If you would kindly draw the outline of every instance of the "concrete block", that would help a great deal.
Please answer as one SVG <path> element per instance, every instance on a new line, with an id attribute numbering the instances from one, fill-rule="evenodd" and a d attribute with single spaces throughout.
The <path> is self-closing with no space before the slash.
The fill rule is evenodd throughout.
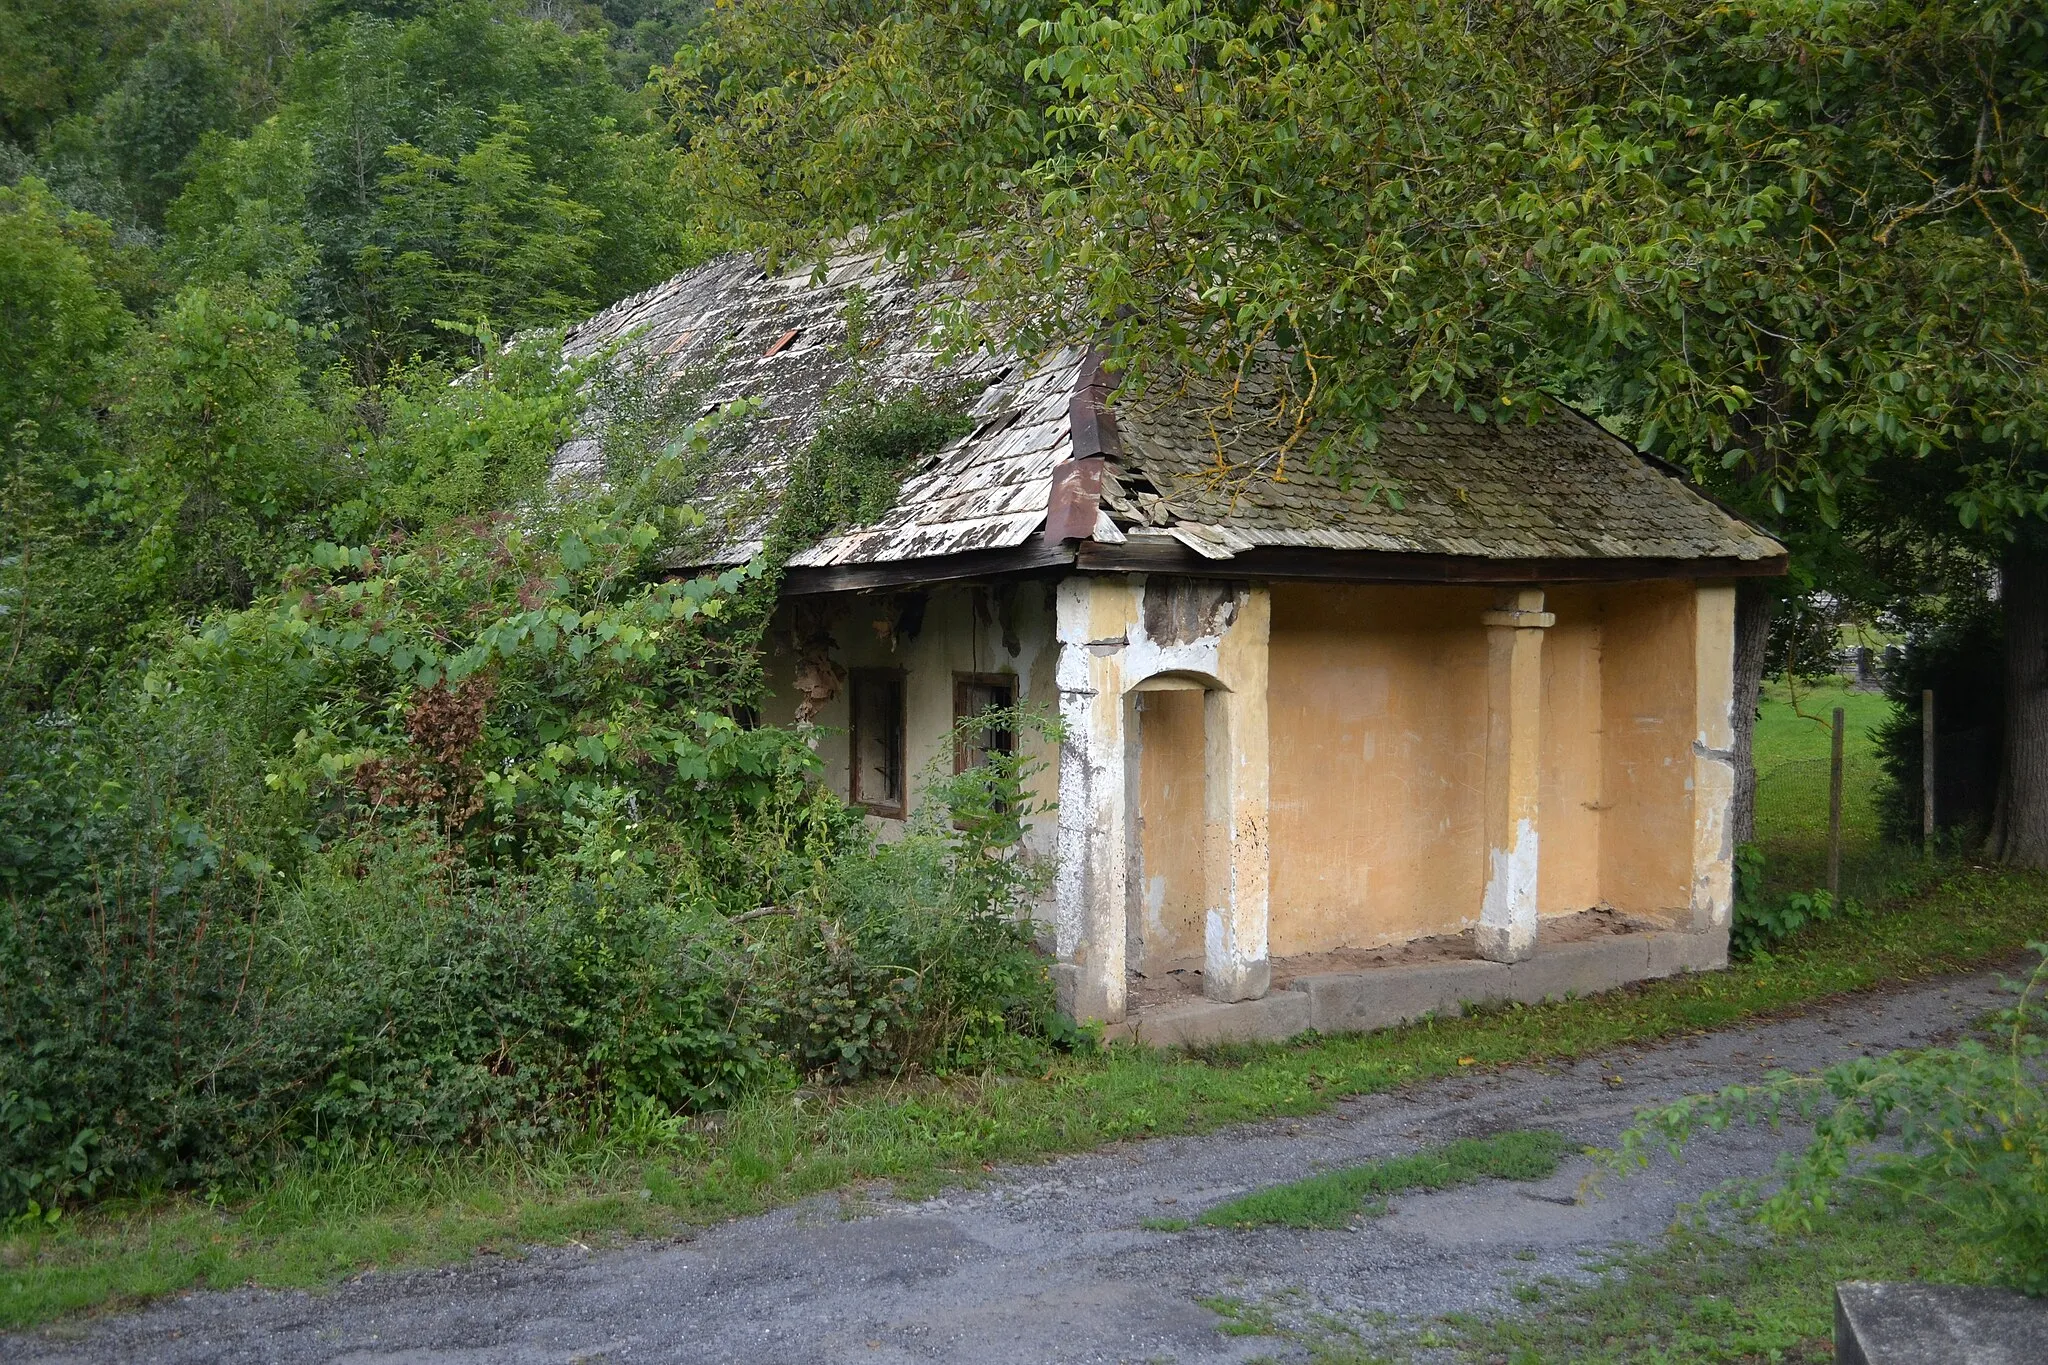
<path id="1" fill-rule="evenodd" d="M 1913 1283 L 1845 1282 L 1835 1286 L 1835 1357 L 1839 1365 L 2035 1365 L 2048 1359 L 2048 1300 L 2030 1299 L 2009 1289 Z"/>
<path id="2" fill-rule="evenodd" d="M 1501 997 L 1527 1004 L 1597 994 L 1640 979 L 1648 974 L 1648 949 L 1645 941 L 1656 935 L 1635 933 L 1539 947 L 1535 955 L 1508 968 L 1506 987 Z"/>
<path id="3" fill-rule="evenodd" d="M 1068 1019 L 1074 1019 L 1079 986 L 1080 970 L 1073 963 L 1055 962 L 1047 970 L 1055 991 L 1056 1009 Z"/>
<path id="4" fill-rule="evenodd" d="M 1310 998 L 1299 992 L 1282 990 L 1258 1000 L 1226 1003 L 1203 1000 L 1144 1012 L 1129 1021 L 1136 1042 L 1155 1047 L 1186 1047 L 1235 1042 L 1280 1042 L 1310 1029 Z"/>
<path id="5" fill-rule="evenodd" d="M 1429 1016 L 1456 1017 L 1463 1002 L 1499 999 L 1511 967 L 1487 961 L 1460 961 L 1362 972 L 1319 974 L 1295 978 L 1290 990 L 1307 998 L 1311 1025 L 1322 1032 L 1361 1032 L 1416 1020 Z"/>
<path id="6" fill-rule="evenodd" d="M 1544 946 L 1529 958 L 1509 965 L 1478 959 L 1303 976 L 1258 1000 L 1230 1003 L 1202 1000 L 1147 1011 L 1105 1029 L 1104 1041 L 1133 1041 L 1159 1047 L 1192 1046 L 1221 1042 L 1284 1040 L 1310 1028 L 1329 1033 L 1364 1032 L 1432 1017 L 1460 1016 L 1464 1005 L 1516 1001 L 1529 1004 L 1598 994 L 1637 981 L 1726 966 L 1726 933 L 1647 931 Z"/>
<path id="7" fill-rule="evenodd" d="M 1661 931 L 1638 936 L 1646 940 L 1647 962 L 1643 974 L 1644 978 L 1661 978 L 1692 972 L 1721 970 L 1727 966 L 1727 931 L 1723 929 L 1699 932 Z"/>

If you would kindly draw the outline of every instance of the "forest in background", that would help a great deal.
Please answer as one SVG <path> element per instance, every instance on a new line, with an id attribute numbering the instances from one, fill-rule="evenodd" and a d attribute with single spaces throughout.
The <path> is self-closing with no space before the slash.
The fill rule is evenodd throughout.
<path id="1" fill-rule="evenodd" d="M 1851 616 L 1908 638 L 1890 747 L 1895 795 L 1917 782 L 1917 689 L 1931 679 L 1993 740 L 1998 793 L 1947 836 L 2022 866 L 2048 862 L 2048 136 L 2048 29 L 2027 4 L 1646 3 L 1356 4 L 665 3 L 661 0 L 0 0 L 0 977 L 0 1212 L 45 1211 L 103 1193 L 237 1178 L 281 1150 L 387 1142 L 534 1143 L 639 1110 L 712 1106 L 763 1077 L 972 1065 L 1062 1040 L 1040 965 L 1012 921 L 1038 873 L 1011 860 L 1025 774 L 1003 765 L 939 793 L 950 816 L 888 850 L 816 787 L 800 737 L 746 725 L 774 567 L 669 583 L 660 550 L 692 520 L 660 490 L 746 412 L 700 423 L 622 378 L 563 363 L 549 330 L 732 247 L 799 261 L 857 231 L 918 270 L 961 275 L 981 318 L 1014 338 L 1098 340 L 1136 384 L 1280 344 L 1296 356 L 1294 414 L 1343 417 L 1355 443 L 1286 453 L 1368 477 L 1377 415 L 1428 392 L 1491 422 L 1571 400 L 1758 519 L 1794 550 L 1790 581 L 1743 596 L 1743 678 L 1814 666 Z M 937 406 L 852 395 L 803 463 L 821 488 L 860 489 L 954 429 Z M 596 404 L 605 407 L 610 492 L 564 507 L 543 496 L 551 450 Z M 860 509 L 804 497 L 780 544 Z"/>
<path id="2" fill-rule="evenodd" d="M 713 244 L 695 225 L 646 70 L 687 24 L 688 8 L 650 3 L 562 7 L 553 19 L 487 0 L 447 5 L 299 3 L 289 0 L 7 5 L 0 91 L 0 209 L 10 225 L 0 284 L 15 320 L 6 333 L 7 520 L 25 538 L 10 549 L 13 634 L 3 686 L 25 706 L 45 705 L 167 625 L 249 602 L 318 539 L 348 541 L 511 505 L 570 411 L 541 368 L 499 375 L 514 404 L 496 432 L 467 416 L 433 453 L 407 444 L 455 375 L 518 330 L 563 324 L 705 258 Z M 444 466 L 464 441 L 486 449 L 460 472 Z"/>
<path id="3" fill-rule="evenodd" d="M 723 239 L 697 215 L 650 68 L 694 22 L 692 5 L 203 1 L 10 4 L 1 7 L 0 434 L 0 981 L 0 1218 L 43 1218 L 93 1197 L 248 1178 L 285 1154 L 537 1144 L 722 1104 L 776 1076 L 832 1078 L 992 1064 L 1068 1036 L 1020 911 L 1043 872 L 1014 861 L 1030 767 L 1005 756 L 964 777 L 930 774 L 931 816 L 888 849 L 820 786 L 803 736 L 742 723 L 760 699 L 755 652 L 775 597 L 772 570 L 672 582 L 661 553 L 697 521 L 660 494 L 748 414 L 738 404 L 712 420 L 601 365 L 564 363 L 560 327 L 708 257 Z M 820 437 L 812 463 L 900 460 L 953 433 L 952 415 L 912 397 L 850 409 Z M 603 417 L 607 488 L 580 500 L 546 495 L 552 451 L 587 414 Z M 843 515 L 811 497 L 803 516 Z"/>

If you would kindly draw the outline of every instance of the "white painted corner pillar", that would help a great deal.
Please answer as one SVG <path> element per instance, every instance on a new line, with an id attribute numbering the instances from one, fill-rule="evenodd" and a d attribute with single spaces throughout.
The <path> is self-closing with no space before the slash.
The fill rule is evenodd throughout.
<path id="1" fill-rule="evenodd" d="M 1481 957 L 1506 964 L 1529 958 L 1535 950 L 1538 922 L 1539 831 L 1538 803 L 1541 732 L 1541 655 L 1543 632 L 1556 618 L 1544 610 L 1544 593 L 1536 588 L 1505 592 L 1482 618 L 1488 642 L 1488 717 L 1483 786 L 1484 888 L 1476 942 Z"/>
<path id="2" fill-rule="evenodd" d="M 1733 815 L 1736 781 L 1734 749 L 1734 658 L 1736 590 L 1731 584 L 1701 584 L 1695 594 L 1696 725 L 1692 748 L 1693 847 L 1690 926 L 1695 932 L 1728 934 L 1732 918 L 1734 857 Z"/>
<path id="3" fill-rule="evenodd" d="M 1078 1022 L 1120 1022 L 1126 1010 L 1126 887 L 1128 822 L 1125 735 L 1125 655 L 1143 581 L 1121 576 L 1072 575 L 1060 582 L 1056 591 L 1057 683 L 1063 736 L 1060 749 L 1055 882 L 1055 983 L 1061 1010 Z"/>
<path id="4" fill-rule="evenodd" d="M 1222 686 L 1208 691 L 1205 703 L 1205 838 L 1206 888 L 1204 994 L 1213 1000 L 1229 1002 L 1261 998 L 1270 990 L 1270 899 L 1268 662 L 1271 610 L 1270 592 L 1253 585 L 1238 600 L 1235 613 L 1217 643 L 1216 677 Z"/>
<path id="5" fill-rule="evenodd" d="M 1269 776 L 1267 690 L 1271 603 L 1264 587 L 1202 579 L 1076 574 L 1059 583 L 1056 600 L 1057 674 L 1062 725 L 1055 893 L 1055 977 L 1061 1008 L 1077 1021 L 1119 1022 L 1125 1016 L 1130 843 L 1143 738 L 1134 721 L 1136 692 L 1201 689 L 1205 694 L 1202 866 L 1205 908 L 1204 993 L 1225 1002 L 1256 998 L 1269 990 Z"/>

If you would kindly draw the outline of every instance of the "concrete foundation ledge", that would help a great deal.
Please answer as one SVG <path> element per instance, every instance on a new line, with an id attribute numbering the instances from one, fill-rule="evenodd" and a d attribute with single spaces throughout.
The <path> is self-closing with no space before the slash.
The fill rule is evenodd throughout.
<path id="1" fill-rule="evenodd" d="M 1500 998 L 1527 1004 L 1592 995 L 1650 976 L 1649 940 L 1666 936 L 1651 932 L 1606 937 L 1539 948 L 1535 955 L 1511 966 Z"/>
<path id="2" fill-rule="evenodd" d="M 1236 1042 L 1281 1042 L 1310 1030 L 1308 997 L 1285 989 L 1252 1001 L 1225 1003 L 1202 1000 L 1140 1012 L 1122 1023 L 1104 1028 L 1104 1042 L 1131 1041 L 1159 1048 L 1187 1047 Z"/>
<path id="3" fill-rule="evenodd" d="M 1432 1016 L 1451 1017 L 1462 1013 L 1462 1002 L 1503 999 L 1511 967 L 1481 959 L 1359 972 L 1318 974 L 1294 978 L 1288 989 L 1308 998 L 1311 1026 L 1326 1033 L 1371 1031 Z"/>
<path id="4" fill-rule="evenodd" d="M 1722 970 L 1728 966 L 1728 932 L 1724 929 L 1719 931 L 1697 932 L 1670 931 L 1643 935 L 1648 954 L 1647 978 L 1659 978 L 1687 973 Z"/>
<path id="5" fill-rule="evenodd" d="M 2030 1299 L 2009 1289 L 1912 1283 L 1844 1282 L 1836 1286 L 1834 1346 L 1837 1365 L 2036 1365 L 2048 1360 L 2048 1299 Z"/>
<path id="6" fill-rule="evenodd" d="M 1228 1042 L 1283 1041 L 1310 1029 L 1325 1033 L 1367 1032 L 1433 1017 L 1448 1018 L 1463 1014 L 1465 1006 L 1511 1002 L 1530 1004 L 1599 994 L 1634 982 L 1726 966 L 1725 935 L 1652 930 L 1544 946 L 1531 958 L 1510 965 L 1475 959 L 1298 976 L 1259 1000 L 1229 1003 L 1200 1000 L 1146 1009 L 1103 1031 L 1106 1042 L 1133 1041 L 1160 1047 L 1186 1047 Z"/>

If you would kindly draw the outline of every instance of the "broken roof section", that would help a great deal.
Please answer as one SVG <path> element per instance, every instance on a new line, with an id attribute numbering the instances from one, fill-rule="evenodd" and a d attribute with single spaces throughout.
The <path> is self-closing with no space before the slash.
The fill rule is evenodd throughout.
<path id="1" fill-rule="evenodd" d="M 873 524 L 844 529 L 794 556 L 792 568 L 881 565 L 980 551 L 1015 550 L 1049 533 L 1103 543 L 1172 540 L 1210 561 L 1264 548 L 1330 549 L 1497 560 L 1713 560 L 1725 565 L 1776 566 L 1784 549 L 1581 415 L 1556 409 L 1532 424 L 1485 425 L 1427 400 L 1388 416 L 1362 473 L 1347 481 L 1315 467 L 1308 456 L 1334 434 L 1320 427 L 1295 434 L 1280 415 L 1285 361 L 1269 355 L 1238 380 L 1228 401 L 1220 384 L 1199 381 L 1114 400 L 1098 364 L 1072 347 L 1029 358 L 983 350 L 948 356 L 934 332 L 934 311 L 954 296 L 947 284 L 916 285 L 872 254 L 835 257 L 820 278 L 807 268 L 771 277 L 747 256 L 724 257 L 610 308 L 569 331 L 566 352 L 582 358 L 616 345 L 622 363 L 644 364 L 657 384 L 696 384 L 704 413 L 744 397 L 761 400 L 762 412 L 687 493 L 719 531 L 695 563 L 739 563 L 757 554 L 792 467 L 857 365 L 866 384 L 885 396 L 917 387 L 968 391 L 973 429 L 911 470 L 893 507 Z M 558 452 L 557 477 L 601 476 L 600 443 L 586 432 Z M 858 359 L 849 340 L 849 317 L 858 314 Z"/>

